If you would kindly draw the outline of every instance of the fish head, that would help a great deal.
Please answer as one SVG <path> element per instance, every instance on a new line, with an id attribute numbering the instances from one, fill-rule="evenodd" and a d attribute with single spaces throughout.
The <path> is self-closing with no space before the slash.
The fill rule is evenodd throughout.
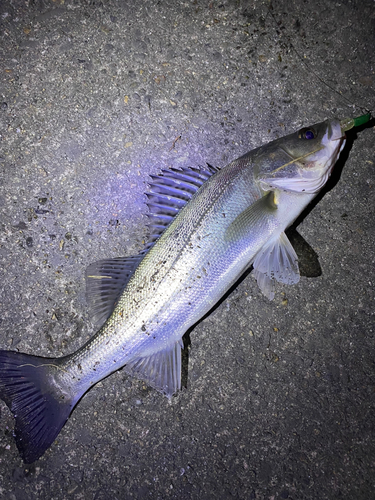
<path id="1" fill-rule="evenodd" d="M 296 132 L 272 142 L 260 148 L 255 163 L 254 173 L 257 181 L 263 191 L 278 189 L 302 193 L 318 193 L 327 181 L 340 153 L 344 147 L 346 138 L 345 133 L 344 120 L 333 119 L 322 122 L 309 127 L 303 128 Z"/>

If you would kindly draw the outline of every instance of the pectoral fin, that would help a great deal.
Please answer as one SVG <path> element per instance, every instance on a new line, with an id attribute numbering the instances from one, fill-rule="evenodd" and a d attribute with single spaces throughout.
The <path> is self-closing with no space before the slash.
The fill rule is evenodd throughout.
<path id="1" fill-rule="evenodd" d="M 256 255 L 253 265 L 253 274 L 256 279 L 261 290 L 266 297 L 272 300 L 274 297 L 275 280 L 282 283 L 289 284 L 294 284 L 298 282 L 300 277 L 298 265 L 298 257 L 284 232 L 271 238 Z"/>
<path id="2" fill-rule="evenodd" d="M 271 191 L 255 202 L 236 217 L 226 230 L 224 238 L 227 241 L 235 242 L 241 239 L 249 233 L 249 228 L 253 229 L 261 225 L 263 220 L 265 222 L 269 214 L 277 210 L 277 203 L 275 193 Z"/>

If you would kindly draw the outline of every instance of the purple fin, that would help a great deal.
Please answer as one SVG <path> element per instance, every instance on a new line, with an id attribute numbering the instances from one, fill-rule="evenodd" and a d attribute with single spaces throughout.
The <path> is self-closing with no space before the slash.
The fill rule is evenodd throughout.
<path id="1" fill-rule="evenodd" d="M 73 401 L 64 393 L 59 393 L 57 388 L 53 381 L 53 372 L 59 368 L 59 360 L 38 357 L 16 352 L 0 350 L 0 398 L 4 400 L 15 418 L 14 436 L 20 454 L 25 463 L 31 463 L 38 459 L 51 445 L 64 425 L 79 397 Z"/>
<path id="2" fill-rule="evenodd" d="M 160 175 L 151 175 L 152 181 L 149 185 L 149 191 L 145 193 L 148 197 L 148 201 L 150 224 L 150 237 L 145 249 L 147 251 L 161 235 L 179 212 L 190 200 L 200 188 L 218 169 L 207 164 L 206 167 L 190 168 L 184 167 L 179 170 L 174 168 L 167 170 L 162 170 Z"/>

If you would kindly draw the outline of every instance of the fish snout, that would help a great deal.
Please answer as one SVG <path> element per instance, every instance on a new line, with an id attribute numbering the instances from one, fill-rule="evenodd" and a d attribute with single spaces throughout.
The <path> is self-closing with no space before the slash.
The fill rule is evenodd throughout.
<path id="1" fill-rule="evenodd" d="M 345 130 L 345 128 L 342 128 L 341 123 L 337 120 L 335 120 L 330 122 L 328 130 L 328 140 L 333 141 L 339 140 L 346 139 Z"/>

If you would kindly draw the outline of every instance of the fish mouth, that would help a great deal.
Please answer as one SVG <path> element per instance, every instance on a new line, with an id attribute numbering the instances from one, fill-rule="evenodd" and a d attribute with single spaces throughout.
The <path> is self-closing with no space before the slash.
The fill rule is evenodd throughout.
<path id="1" fill-rule="evenodd" d="M 339 140 L 347 138 L 345 134 L 346 128 L 344 128 L 341 121 L 334 121 L 329 123 L 327 132 L 327 136 L 329 141 L 335 141 Z"/>
<path id="2" fill-rule="evenodd" d="M 311 157 L 311 160 L 318 160 L 320 156 L 326 159 L 326 164 L 335 162 L 339 154 L 342 150 L 345 144 L 346 140 L 345 130 L 342 129 L 341 122 L 337 120 L 333 120 L 327 123 L 327 129 L 321 141 L 322 149 L 324 152 L 320 153 L 318 150 L 316 155 Z M 322 166 L 319 161 L 317 163 L 321 169 Z"/>
<path id="3" fill-rule="evenodd" d="M 346 142 L 346 136 L 345 131 L 342 127 L 341 121 L 334 120 L 330 122 L 329 121 L 327 130 L 321 142 L 323 151 L 318 153 L 313 157 L 311 159 L 316 161 L 316 168 L 321 171 L 326 181 L 330 174 Z"/>

